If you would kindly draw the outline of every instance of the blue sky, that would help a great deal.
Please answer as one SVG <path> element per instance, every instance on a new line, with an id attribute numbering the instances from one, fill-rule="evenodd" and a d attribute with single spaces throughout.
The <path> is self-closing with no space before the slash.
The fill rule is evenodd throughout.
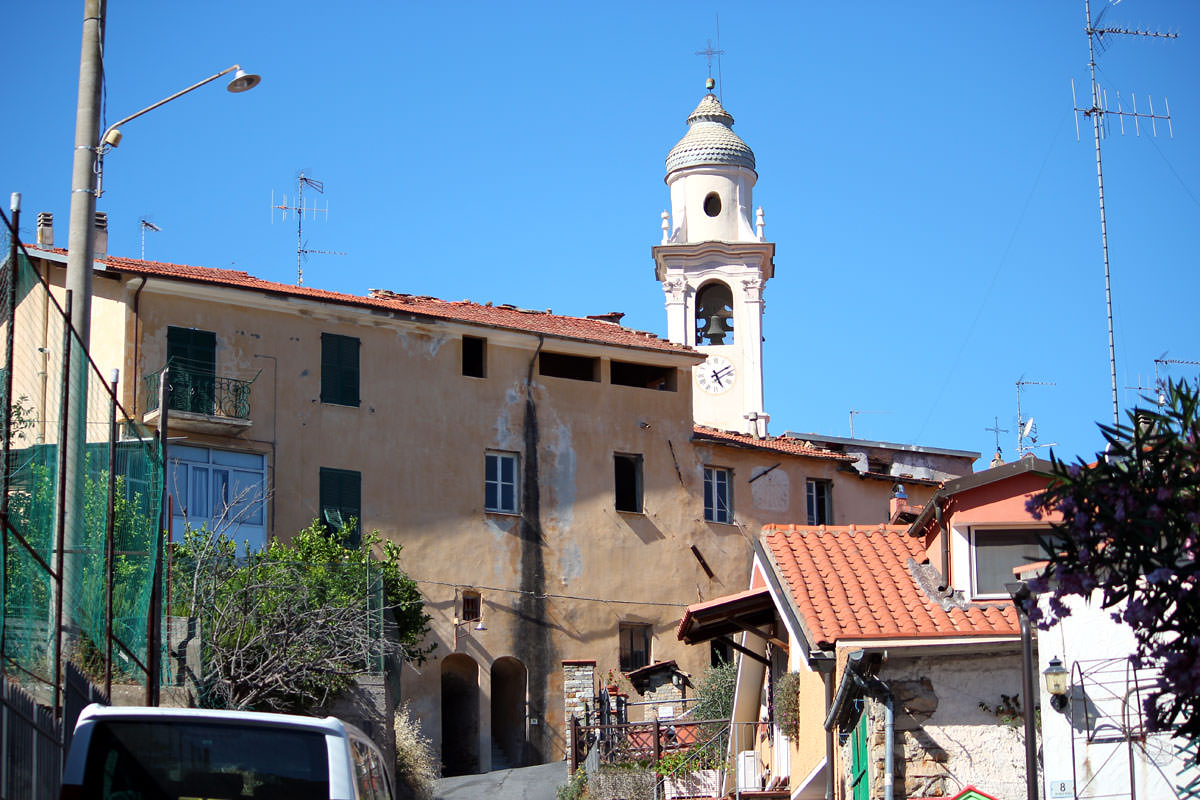
<path id="1" fill-rule="evenodd" d="M 186 4 L 111 0 L 108 5 L 106 120 L 108 124 L 236 62 L 264 77 L 253 92 L 232 96 L 214 83 L 126 125 L 122 146 L 107 157 L 101 209 L 110 215 L 110 253 L 138 257 L 142 216 L 163 229 L 146 237 L 147 258 L 244 270 L 267 279 L 295 282 L 296 229 L 271 215 L 271 195 L 293 197 L 300 170 L 325 182 L 329 215 L 305 224 L 307 247 L 347 253 L 308 258 L 305 284 L 357 294 L 376 288 L 579 314 L 624 311 L 626 325 L 665 335 L 665 313 L 650 254 L 668 201 L 662 162 L 703 93 L 705 45 L 720 14 L 720 94 L 759 163 L 755 203 L 764 207 L 768 238 L 777 243 L 776 276 L 766 285 L 766 389 L 772 429 L 848 436 L 850 409 L 879 412 L 854 418 L 858 437 L 978 451 L 990 455 L 996 417 L 1006 458 L 1014 456 L 1017 379 L 1056 383 L 1024 389 L 1021 408 L 1060 456 L 1089 455 L 1101 444 L 1094 422 L 1112 419 L 1094 147 L 1086 118 L 1077 142 L 1070 81 L 1087 97 L 1083 0 L 993 3 L 546 3 L 218 2 Z M 1103 145 L 1121 403 L 1130 406 L 1154 378 L 1154 358 L 1200 361 L 1200 3 L 1126 0 L 1107 11 L 1105 24 L 1178 31 L 1174 41 L 1113 37 L 1097 61 L 1108 95 L 1170 101 L 1176 138 L 1112 134 Z M 8 117 L 0 132 L 0 193 L 23 192 L 26 241 L 39 211 L 55 212 L 58 244 L 65 244 L 83 1 L 48 0 L 7 7 L 0 37 L 0 93 Z M 1200 367 L 1169 364 L 1162 375 L 1195 378 Z"/>

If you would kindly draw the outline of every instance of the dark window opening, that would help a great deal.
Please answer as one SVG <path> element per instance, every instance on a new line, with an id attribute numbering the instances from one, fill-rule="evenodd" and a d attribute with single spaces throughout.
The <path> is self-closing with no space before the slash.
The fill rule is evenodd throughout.
<path id="1" fill-rule="evenodd" d="M 703 208 L 706 215 L 710 217 L 715 217 L 720 214 L 722 206 L 721 200 L 718 194 L 714 192 L 708 194 L 705 198 L 703 204 Z"/>
<path id="2" fill-rule="evenodd" d="M 345 526 L 350 526 L 350 533 L 345 542 L 346 547 L 357 547 L 361 540 L 361 472 L 321 467 L 319 488 L 320 518 L 328 530 L 338 530 Z"/>
<path id="3" fill-rule="evenodd" d="M 710 665 L 716 667 L 726 664 L 731 663 L 733 659 L 733 649 L 731 643 L 726 639 L 714 639 L 710 641 Z"/>
<path id="4" fill-rule="evenodd" d="M 620 626 L 620 668 L 622 672 L 629 672 L 648 665 L 650 660 L 651 627 L 645 624 L 623 623 Z"/>
<path id="5" fill-rule="evenodd" d="M 542 352 L 539 357 L 539 373 L 542 375 L 584 381 L 598 381 L 599 368 L 599 359 L 555 353 Z"/>
<path id="6" fill-rule="evenodd" d="M 617 361 L 613 360 L 611 364 L 611 383 L 615 385 L 631 386 L 666 391 L 677 391 L 676 377 L 678 371 L 674 368 Z"/>
<path id="7" fill-rule="evenodd" d="M 642 455 L 614 454 L 615 506 L 618 511 L 637 513 L 643 513 Z"/>
<path id="8" fill-rule="evenodd" d="M 710 283 L 700 290 L 696 298 L 696 343 L 702 345 L 734 344 L 734 325 L 731 289 L 723 283 Z"/>
<path id="9" fill-rule="evenodd" d="M 462 596 L 461 621 L 475 621 L 481 618 L 482 603 L 480 593 L 472 591 L 465 591 Z"/>
<path id="10" fill-rule="evenodd" d="M 486 377 L 486 339 L 476 337 L 462 336 L 462 375 L 472 377 L 482 378 Z"/>
<path id="11" fill-rule="evenodd" d="M 167 386 L 167 405 L 171 410 L 210 415 L 215 413 L 216 367 L 215 352 L 217 335 L 213 332 L 189 328 L 167 327 L 167 363 L 171 371 Z"/>
<path id="12" fill-rule="evenodd" d="M 355 406 L 360 405 L 359 384 L 360 342 L 358 338 L 326 333 L 322 333 L 321 338 L 322 347 L 321 362 L 321 402 L 338 405 Z"/>
<path id="13" fill-rule="evenodd" d="M 831 483 L 826 480 L 809 479 L 806 484 L 808 525 L 824 525 L 833 524 L 832 500 Z"/>

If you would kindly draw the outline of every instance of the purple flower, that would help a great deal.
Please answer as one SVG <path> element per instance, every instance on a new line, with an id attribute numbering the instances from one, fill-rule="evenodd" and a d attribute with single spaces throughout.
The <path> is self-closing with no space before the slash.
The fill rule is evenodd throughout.
<path id="1" fill-rule="evenodd" d="M 1041 576 L 1028 580 L 1027 585 L 1031 592 L 1036 594 L 1046 592 L 1049 587 L 1049 582 L 1047 578 Z"/>
<path id="2" fill-rule="evenodd" d="M 1160 487 L 1156 493 L 1156 499 L 1160 502 L 1164 502 L 1171 499 L 1173 493 L 1171 489 L 1167 487 Z"/>
<path id="3" fill-rule="evenodd" d="M 1147 575 L 1147 581 L 1153 584 L 1166 582 L 1175 574 L 1174 571 L 1166 567 L 1160 567 Z"/>

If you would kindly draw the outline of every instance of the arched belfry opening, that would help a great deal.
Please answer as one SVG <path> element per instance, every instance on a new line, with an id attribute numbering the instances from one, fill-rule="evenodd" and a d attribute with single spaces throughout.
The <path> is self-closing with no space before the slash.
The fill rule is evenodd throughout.
<path id="1" fill-rule="evenodd" d="M 702 287 L 696 295 L 696 311 L 695 315 L 696 333 L 696 342 L 697 346 L 712 345 L 730 345 L 734 343 L 733 300 L 731 290 L 726 284 L 719 282 L 710 282 Z"/>
<path id="2" fill-rule="evenodd" d="M 527 670 L 521 661 L 511 657 L 502 657 L 493 662 L 491 679 L 492 759 L 493 769 L 524 766 L 526 757 L 526 710 Z"/>
<path id="3" fill-rule="evenodd" d="M 478 773 L 480 769 L 479 746 L 480 711 L 479 694 L 479 667 L 471 657 L 463 654 L 453 654 L 446 657 L 441 663 L 442 747 L 442 772 L 445 777 Z"/>

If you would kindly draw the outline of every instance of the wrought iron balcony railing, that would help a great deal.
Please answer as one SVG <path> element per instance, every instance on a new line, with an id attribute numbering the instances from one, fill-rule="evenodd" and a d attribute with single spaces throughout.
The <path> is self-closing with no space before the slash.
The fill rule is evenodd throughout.
<path id="1" fill-rule="evenodd" d="M 237 379 L 171 364 L 166 394 L 168 410 L 245 420 L 249 419 L 251 409 L 250 400 L 251 387 L 254 381 Z M 159 388 L 163 370 L 144 376 L 147 414 L 159 408 Z"/>

